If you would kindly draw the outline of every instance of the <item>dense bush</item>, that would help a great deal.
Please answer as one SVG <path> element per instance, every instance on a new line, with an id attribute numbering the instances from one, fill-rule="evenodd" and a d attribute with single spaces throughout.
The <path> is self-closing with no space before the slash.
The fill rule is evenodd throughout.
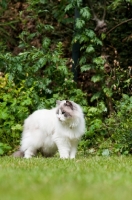
<path id="1" fill-rule="evenodd" d="M 115 110 L 111 115 L 106 118 L 102 118 L 102 113 L 106 113 L 106 109 L 102 103 L 97 106 L 96 108 L 94 107 L 89 107 L 86 113 L 87 113 L 86 119 L 88 120 L 88 126 L 85 138 L 81 143 L 84 149 L 85 153 L 92 154 L 104 155 L 108 156 L 112 154 L 116 154 L 118 155 L 123 154 L 127 154 L 132 153 L 132 114 L 131 116 L 132 110 L 132 98 L 125 94 L 123 94 L 121 99 L 120 101 L 116 101 Z"/>
<path id="2" fill-rule="evenodd" d="M 0 80 L 0 129 L 0 139 L 1 143 L 0 148 L 1 149 L 0 154 L 4 154 L 9 147 L 15 148 L 19 144 L 20 140 L 20 136 L 22 129 L 23 120 L 32 112 L 37 109 L 44 108 L 52 108 L 55 104 L 57 99 L 61 100 L 64 99 L 70 99 L 85 106 L 88 105 L 84 93 L 79 89 L 77 89 L 76 85 L 73 80 L 73 77 L 71 73 L 67 68 L 65 64 L 65 59 L 62 58 L 62 45 L 63 44 L 59 43 L 54 51 L 45 53 L 45 51 L 34 48 L 27 52 L 21 53 L 17 56 L 13 56 L 9 53 L 0 55 L 0 62 L 2 66 L 6 68 L 7 74 L 1 73 Z"/>
<path id="3" fill-rule="evenodd" d="M 104 128 L 106 129 L 108 136 L 110 136 L 111 141 L 111 145 L 112 143 L 114 144 L 109 150 L 113 153 L 123 154 L 127 154 L 132 153 L 132 114 L 131 116 L 132 110 L 132 98 L 125 94 L 124 93 L 121 100 L 116 102 L 116 110 L 110 117 L 105 120 Z"/>
<path id="4" fill-rule="evenodd" d="M 13 81 L 9 81 L 9 76 L 8 74 L 4 75 L 6 76 L 0 77 L 0 91 L 1 89 L 0 98 L 0 139 L 1 143 L 0 150 L 0 155 L 5 153 L 6 148 L 4 147 L 14 147 L 19 144 L 20 138 L 20 132 L 22 129 L 22 122 L 26 116 L 30 113 L 29 111 L 29 107 L 32 106 L 32 101 L 31 96 L 33 91 L 33 87 L 28 89 L 29 90 L 25 90 L 24 86 L 24 82 L 23 80 L 20 84 L 21 86 L 22 87 L 18 88 Z M 7 144 L 6 145 L 6 146 L 3 145 Z"/>

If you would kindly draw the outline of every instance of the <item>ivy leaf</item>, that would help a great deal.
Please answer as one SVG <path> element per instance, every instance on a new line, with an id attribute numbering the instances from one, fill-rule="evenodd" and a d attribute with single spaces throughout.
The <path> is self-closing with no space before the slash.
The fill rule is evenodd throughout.
<path id="1" fill-rule="evenodd" d="M 94 75 L 91 79 L 91 81 L 95 82 L 94 83 L 98 82 L 102 79 L 100 75 Z"/>
<path id="2" fill-rule="evenodd" d="M 82 56 L 79 62 L 80 65 L 84 64 L 85 62 L 86 64 L 86 57 L 84 56 Z"/>
<path id="3" fill-rule="evenodd" d="M 86 42 L 89 41 L 88 37 L 82 34 L 80 38 L 79 39 L 80 43 Z M 81 51 L 83 48 L 84 47 L 81 47 Z"/>
<path id="4" fill-rule="evenodd" d="M 17 66 L 17 68 L 18 72 L 22 72 L 22 67 L 19 63 Z"/>
<path id="5" fill-rule="evenodd" d="M 43 57 L 39 59 L 38 62 L 41 67 L 42 67 L 46 64 L 47 60 L 45 57 Z"/>
<path id="6" fill-rule="evenodd" d="M 81 72 L 87 71 L 91 69 L 92 67 L 92 65 L 83 65 L 81 68 Z"/>
<path id="7" fill-rule="evenodd" d="M 96 93 L 92 96 L 91 101 L 92 103 L 95 99 L 96 100 L 101 96 L 101 92 L 98 92 Z"/>
<path id="8" fill-rule="evenodd" d="M 92 45 L 90 45 L 86 48 L 86 52 L 89 53 L 93 53 L 95 51 Z"/>
<path id="9" fill-rule="evenodd" d="M 102 57 L 98 57 L 93 59 L 93 63 L 97 64 L 98 65 L 103 65 L 105 61 L 104 60 Z"/>
<path id="10" fill-rule="evenodd" d="M 89 113 L 97 113 L 97 108 L 96 107 L 93 107 L 89 108 Z"/>
<path id="11" fill-rule="evenodd" d="M 104 33 L 101 34 L 101 38 L 103 41 L 106 37 L 106 34 Z"/>
<path id="12" fill-rule="evenodd" d="M 67 5 L 65 9 L 65 12 L 70 10 L 73 6 L 71 2 L 70 4 Z"/>
<path id="13" fill-rule="evenodd" d="M 76 21 L 76 28 L 80 29 L 84 27 L 85 23 L 85 21 L 77 18 Z"/>
<path id="14" fill-rule="evenodd" d="M 80 12 L 81 16 L 86 19 L 90 19 L 91 15 L 88 7 L 85 7 L 81 9 Z"/>
<path id="15" fill-rule="evenodd" d="M 94 31 L 90 30 L 85 30 L 85 34 L 90 38 L 92 39 L 96 36 L 95 35 Z"/>
<path id="16" fill-rule="evenodd" d="M 112 92 L 109 88 L 104 88 L 103 90 L 107 97 L 111 97 L 113 93 Z"/>
<path id="17" fill-rule="evenodd" d="M 43 48 L 46 48 L 46 50 L 49 46 L 51 42 L 51 40 L 47 37 L 46 36 L 43 40 L 42 44 Z"/>
<path id="18" fill-rule="evenodd" d="M 9 117 L 7 113 L 3 111 L 1 111 L 0 114 L 0 119 L 4 119 L 4 120 L 8 118 Z"/>

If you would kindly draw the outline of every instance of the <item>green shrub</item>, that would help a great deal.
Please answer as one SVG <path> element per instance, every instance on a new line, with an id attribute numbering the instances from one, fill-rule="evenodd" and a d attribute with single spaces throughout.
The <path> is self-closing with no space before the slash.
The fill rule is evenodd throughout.
<path id="1" fill-rule="evenodd" d="M 29 90 L 25 90 L 24 85 L 24 81 L 21 81 L 20 85 L 22 86 L 19 89 L 13 81 L 9 81 L 9 74 L 4 75 L 6 76 L 0 77 L 0 126 L 0 139 L 1 143 L 0 148 L 3 153 L 0 154 L 2 154 L 6 153 L 8 149 L 8 148 L 5 147 L 14 147 L 19 144 L 20 138 L 20 134 L 22 130 L 22 123 L 25 118 L 30 113 L 30 109 L 33 105 L 31 96 L 32 98 L 33 87 L 28 89 Z"/>
<path id="2" fill-rule="evenodd" d="M 85 151 L 91 154 L 107 155 L 106 156 L 113 154 L 128 154 L 132 153 L 132 114 L 131 116 L 132 110 L 132 98 L 125 94 L 124 95 L 123 93 L 121 101 L 116 101 L 115 112 L 114 112 L 109 116 L 105 118 L 103 117 L 103 113 L 107 112 L 105 106 L 100 106 L 100 104 L 95 108 L 90 107 L 87 111 L 88 128 L 87 129 L 86 135 L 84 139 L 81 143 L 81 144 Z"/>
<path id="3" fill-rule="evenodd" d="M 8 73 L 0 77 L 0 129 L 0 140 L 3 145 L 6 144 L 14 149 L 19 144 L 23 121 L 26 117 L 36 109 L 45 108 L 50 108 L 54 107 L 57 99 L 70 99 L 82 105 L 87 105 L 85 94 L 79 89 L 77 89 L 75 82 L 74 84 L 72 73 L 68 69 L 65 64 L 66 60 L 62 58 L 62 45 L 63 44 L 59 43 L 54 51 L 47 51 L 47 54 L 41 49 L 34 48 L 28 51 L 21 53 L 17 56 L 13 56 L 8 53 L 4 54 L 0 54 L 0 62 L 1 66 L 5 66 L 6 70 Z M 3 152 L 7 153 L 5 146 L 3 146 Z"/>
<path id="4" fill-rule="evenodd" d="M 113 144 L 112 147 L 111 151 L 114 153 L 123 154 L 127 154 L 132 153 L 132 113 L 132 98 L 125 94 L 124 93 L 121 100 L 116 102 L 116 112 L 111 115 L 105 122 L 105 127 L 110 137 Z"/>

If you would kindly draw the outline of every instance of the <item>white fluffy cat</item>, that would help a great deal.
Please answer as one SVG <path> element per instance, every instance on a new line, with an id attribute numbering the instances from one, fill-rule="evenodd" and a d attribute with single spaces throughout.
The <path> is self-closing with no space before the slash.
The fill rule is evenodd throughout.
<path id="1" fill-rule="evenodd" d="M 78 143 L 85 130 L 85 122 L 82 110 L 80 106 L 74 102 L 72 101 L 65 100 L 61 101 L 57 101 L 57 106 L 54 108 L 50 110 L 45 109 L 39 110 L 36 111 L 27 118 L 24 123 L 24 129 L 22 134 L 20 150 L 14 153 L 14 156 L 18 157 L 19 156 L 23 156 L 26 158 L 31 158 L 31 157 L 36 155 L 38 149 L 39 150 L 40 150 L 44 156 L 49 157 L 47 156 L 52 156 L 56 153 L 57 149 L 58 149 L 60 156 L 60 158 L 68 158 L 72 159 L 75 158 Z"/>

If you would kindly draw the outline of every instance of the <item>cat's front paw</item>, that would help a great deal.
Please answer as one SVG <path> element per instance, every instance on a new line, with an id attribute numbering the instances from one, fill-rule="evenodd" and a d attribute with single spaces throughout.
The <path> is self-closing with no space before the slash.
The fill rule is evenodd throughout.
<path id="1" fill-rule="evenodd" d="M 63 156 L 60 156 L 61 159 L 69 159 L 69 156 L 61 155 Z"/>
<path id="2" fill-rule="evenodd" d="M 70 156 L 70 159 L 75 159 L 75 156 Z"/>
<path id="3" fill-rule="evenodd" d="M 25 154 L 24 158 L 28 159 L 33 157 L 30 155 L 26 155 Z"/>

